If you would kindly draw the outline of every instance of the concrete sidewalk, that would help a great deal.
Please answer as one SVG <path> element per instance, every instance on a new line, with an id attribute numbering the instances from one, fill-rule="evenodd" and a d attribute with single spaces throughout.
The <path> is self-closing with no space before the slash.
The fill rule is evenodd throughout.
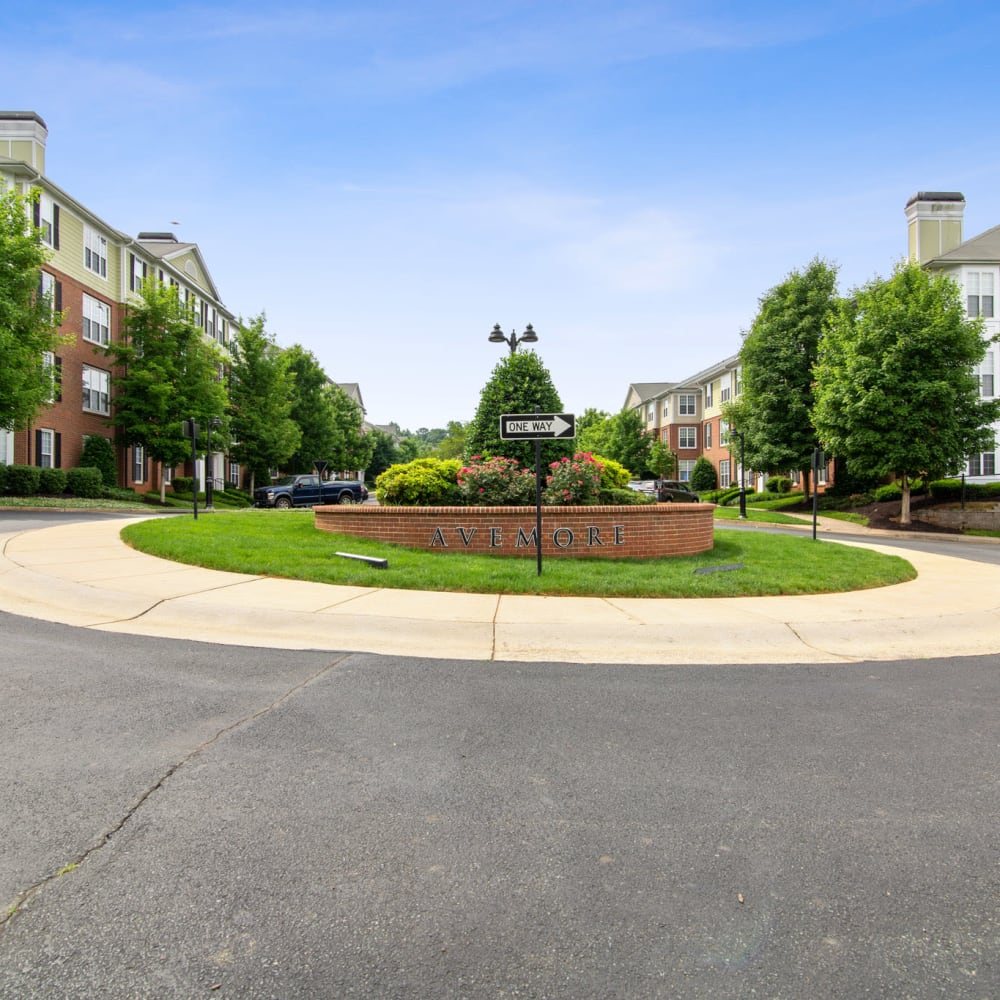
<path id="1" fill-rule="evenodd" d="M 944 555 L 905 553 L 920 575 L 916 580 L 896 586 L 844 594 L 759 598 L 677 599 L 581 598 L 462 594 L 335 586 L 205 570 L 169 562 L 130 550 L 118 536 L 127 519 L 112 518 L 0 535 L 0 609 L 14 614 L 98 630 L 258 647 L 352 651 L 484 661 L 489 660 L 664 664 L 771 663 L 816 663 L 990 654 L 1000 651 L 1000 568 Z M 825 538 L 863 546 L 876 532 L 823 518 L 818 532 Z"/>

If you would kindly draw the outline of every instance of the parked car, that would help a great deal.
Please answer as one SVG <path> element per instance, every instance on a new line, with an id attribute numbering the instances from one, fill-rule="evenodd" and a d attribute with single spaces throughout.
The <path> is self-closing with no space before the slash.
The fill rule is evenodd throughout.
<path id="1" fill-rule="evenodd" d="M 633 480 L 628 483 L 628 488 L 634 491 L 643 493 L 654 498 L 656 494 L 656 482 L 652 480 Z"/>
<path id="2" fill-rule="evenodd" d="M 682 502 L 689 503 L 700 502 L 700 497 L 688 488 L 686 484 L 680 481 L 662 480 L 657 485 L 656 494 L 658 502 Z"/>
<path id="3" fill-rule="evenodd" d="M 368 496 L 368 491 L 362 482 L 354 481 L 322 481 L 317 474 L 286 476 L 268 486 L 254 489 L 254 506 L 283 509 L 321 504 L 351 504 L 363 502 Z"/>

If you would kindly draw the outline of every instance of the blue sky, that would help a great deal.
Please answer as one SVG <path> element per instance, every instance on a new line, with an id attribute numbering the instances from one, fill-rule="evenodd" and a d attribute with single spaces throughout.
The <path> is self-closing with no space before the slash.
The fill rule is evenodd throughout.
<path id="1" fill-rule="evenodd" d="M 841 291 L 888 272 L 906 250 L 904 203 L 917 190 L 959 190 L 966 196 L 966 238 L 1000 223 L 995 70 L 1000 4 L 909 0 L 798 2 L 503 0 L 297 3 L 99 4 L 78 1 L 21 8 L 2 42 L 5 109 L 38 111 L 49 127 L 48 176 L 116 228 L 129 232 L 169 229 L 200 246 L 226 306 L 247 318 L 263 312 L 280 345 L 305 345 L 335 381 L 360 383 L 370 421 L 417 429 L 473 417 L 481 388 L 506 349 L 485 339 L 496 322 L 508 333 L 532 322 L 540 337 L 536 346 L 568 411 L 620 410 L 631 382 L 680 380 L 736 352 L 763 293 L 817 255 L 839 266 Z"/>

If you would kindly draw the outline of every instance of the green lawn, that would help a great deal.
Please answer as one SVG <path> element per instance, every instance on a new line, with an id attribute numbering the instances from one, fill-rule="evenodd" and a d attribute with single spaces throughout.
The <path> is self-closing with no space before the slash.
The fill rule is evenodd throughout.
<path id="1" fill-rule="evenodd" d="M 478 556 L 455 552 L 428 552 L 317 531 L 312 511 L 248 511 L 217 512 L 194 519 L 187 517 L 156 518 L 126 526 L 122 537 L 136 549 L 171 560 L 215 569 L 336 584 L 444 591 L 590 596 L 703 597 L 824 593 L 884 586 L 915 578 L 915 569 L 902 558 L 806 537 L 785 537 L 748 532 L 716 531 L 714 550 L 698 556 L 653 560 L 546 558 L 539 577 L 535 557 Z M 388 569 L 379 569 L 335 555 L 339 551 L 388 559 Z"/>

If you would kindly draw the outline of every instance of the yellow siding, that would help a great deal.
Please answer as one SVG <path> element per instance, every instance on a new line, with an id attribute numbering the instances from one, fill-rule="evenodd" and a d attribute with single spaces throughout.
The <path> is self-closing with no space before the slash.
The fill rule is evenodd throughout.
<path id="1" fill-rule="evenodd" d="M 102 232 L 108 240 L 107 253 L 107 280 L 84 267 L 84 222 L 61 205 L 60 220 L 60 248 L 52 253 L 52 264 L 82 284 L 93 289 L 113 301 L 119 301 L 121 284 L 121 248 L 113 243 L 107 231 Z"/>

